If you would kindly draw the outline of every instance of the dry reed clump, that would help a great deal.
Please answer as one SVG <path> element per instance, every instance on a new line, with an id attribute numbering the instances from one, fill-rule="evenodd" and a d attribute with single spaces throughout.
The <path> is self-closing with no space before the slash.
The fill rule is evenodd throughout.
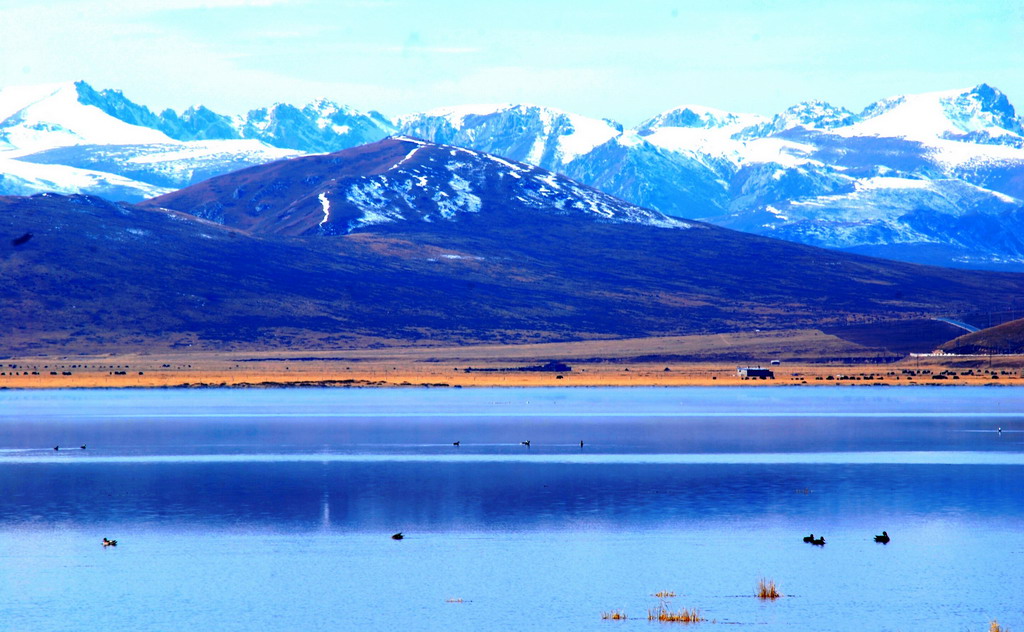
<path id="1" fill-rule="evenodd" d="M 705 621 L 697 609 L 688 609 L 684 608 L 676 612 L 671 611 L 663 604 L 656 608 L 648 611 L 648 621 L 670 622 L 691 623 Z"/>
<path id="2" fill-rule="evenodd" d="M 671 591 L 660 591 L 651 595 L 660 599 L 672 598 L 677 596 L 675 592 Z"/>
<path id="3" fill-rule="evenodd" d="M 782 595 L 778 590 L 774 580 L 761 578 L 758 583 L 757 597 L 763 600 L 774 600 L 780 598 Z"/>
<path id="4" fill-rule="evenodd" d="M 990 624 L 989 632 L 1010 632 L 1009 629 L 1001 626 L 1000 625 L 997 620 L 992 620 Z"/>
<path id="5" fill-rule="evenodd" d="M 612 610 L 608 612 L 602 612 L 602 619 L 611 620 L 625 620 L 628 618 L 625 612 L 621 610 Z"/>

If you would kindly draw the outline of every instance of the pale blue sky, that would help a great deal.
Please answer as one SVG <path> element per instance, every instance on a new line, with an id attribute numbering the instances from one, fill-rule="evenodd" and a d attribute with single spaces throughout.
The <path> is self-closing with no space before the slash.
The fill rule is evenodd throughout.
<path id="1" fill-rule="evenodd" d="M 613 118 L 629 125 L 672 107 L 690 102 L 729 110 L 772 114 L 800 100 L 823 99 L 856 111 L 876 99 L 901 93 L 951 89 L 986 82 L 1002 89 L 1019 108 L 1024 109 L 1024 0 L 901 0 L 842 2 L 823 0 L 711 0 L 689 1 L 518 0 L 514 2 L 415 0 L 0 0 L 0 86 L 84 79 L 98 88 L 120 88 L 130 98 L 156 109 L 201 103 L 228 115 L 279 101 L 301 104 L 320 96 L 393 115 L 454 104 L 522 102 L 553 106 L 591 116 Z"/>

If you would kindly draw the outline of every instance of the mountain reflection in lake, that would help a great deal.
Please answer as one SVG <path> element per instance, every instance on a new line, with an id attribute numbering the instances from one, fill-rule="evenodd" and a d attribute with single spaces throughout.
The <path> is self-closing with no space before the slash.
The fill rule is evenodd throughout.
<path id="1" fill-rule="evenodd" d="M 1023 628 L 1021 563 L 1024 558 L 1024 390 L 1009 388 L 772 388 L 733 389 L 556 389 L 0 392 L 0 618 L 10 630 L 395 630 L 602 630 L 611 625 L 642 626 L 659 590 L 675 591 L 671 608 L 699 608 L 706 618 L 759 630 L 985 630 L 992 618 L 1013 629 Z M 759 577 L 774 578 L 786 598 L 765 604 L 752 596 Z M 602 622 L 601 613 L 614 608 L 642 621 Z M 820 549 L 801 542 L 812 531 L 828 540 Z M 885 546 L 871 539 L 884 529 L 893 539 Z M 100 547 L 103 536 L 120 540 L 117 549 Z"/>

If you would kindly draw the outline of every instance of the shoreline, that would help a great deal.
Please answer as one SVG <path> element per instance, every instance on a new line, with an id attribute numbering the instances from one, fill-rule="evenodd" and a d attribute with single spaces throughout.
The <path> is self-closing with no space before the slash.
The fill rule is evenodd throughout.
<path id="1" fill-rule="evenodd" d="M 737 363 L 664 363 L 576 362 L 562 370 L 531 370 L 529 363 L 476 363 L 471 367 L 434 362 L 353 362 L 342 365 L 335 361 L 298 361 L 293 358 L 262 359 L 257 365 L 229 361 L 222 357 L 175 358 L 178 362 L 167 362 L 172 358 L 151 356 L 125 356 L 88 361 L 61 359 L 6 360 L 2 364 L 0 390 L 118 388 L 435 388 L 536 387 L 594 388 L 607 387 L 749 387 L 804 386 L 811 387 L 844 386 L 1024 386 L 1024 365 L 1018 360 L 991 366 L 950 366 L 950 359 L 926 363 L 917 358 L 896 363 L 872 365 L 785 363 L 769 367 L 775 378 L 745 378 L 737 375 Z"/>

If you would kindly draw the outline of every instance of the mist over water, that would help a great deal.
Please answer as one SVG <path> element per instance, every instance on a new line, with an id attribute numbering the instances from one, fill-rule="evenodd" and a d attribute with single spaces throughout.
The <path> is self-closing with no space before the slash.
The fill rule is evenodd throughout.
<path id="1" fill-rule="evenodd" d="M 985 629 L 992 618 L 1013 629 L 1024 626 L 1020 564 L 1024 551 L 1024 393 L 1015 388 L 772 388 L 735 389 L 554 389 L 2 392 L 0 398 L 0 609 L 10 630 L 252 630 L 602 630 L 611 625 L 642 626 L 659 590 L 675 591 L 670 607 L 700 608 L 706 618 L 759 630 Z M 786 598 L 766 604 L 752 597 L 759 576 L 775 578 Z M 600 615 L 614 607 L 641 621 L 607 622 Z M 824 548 L 800 540 L 810 532 L 827 537 Z M 893 537 L 887 546 L 871 541 L 883 529 Z M 119 539 L 116 549 L 99 546 L 103 536 Z"/>

